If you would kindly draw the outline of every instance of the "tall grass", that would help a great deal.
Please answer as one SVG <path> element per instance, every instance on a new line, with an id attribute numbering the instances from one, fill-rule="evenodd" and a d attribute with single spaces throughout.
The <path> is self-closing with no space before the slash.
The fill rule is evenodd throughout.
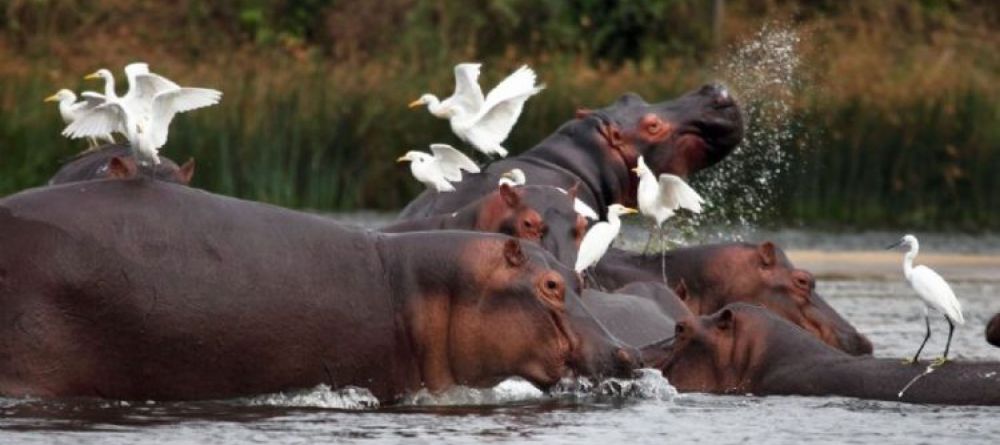
<path id="1" fill-rule="evenodd" d="M 445 122 L 405 106 L 423 92 L 448 93 L 453 86 L 451 65 L 462 60 L 484 61 L 483 84 L 489 86 L 523 62 L 533 65 L 548 88 L 530 101 L 506 145 L 515 153 L 531 147 L 572 116 L 575 108 L 604 106 L 626 91 L 637 91 L 651 101 L 667 99 L 720 76 L 709 68 L 727 53 L 713 45 L 704 1 L 636 2 L 627 8 L 609 9 L 602 2 L 535 2 L 516 0 L 482 2 L 395 0 L 387 2 L 264 2 L 248 0 L 221 3 L 186 0 L 177 7 L 113 0 L 92 3 L 69 0 L 0 0 L 0 141 L 0 195 L 43 184 L 65 159 L 84 147 L 57 134 L 62 127 L 54 105 L 40 102 L 59 88 L 100 89 L 79 77 L 101 66 L 116 68 L 138 59 L 183 84 L 223 89 L 223 104 L 177 117 L 163 153 L 176 160 L 197 159 L 195 185 L 220 193 L 300 208 L 321 209 L 400 208 L 421 190 L 405 166 L 392 161 L 402 153 L 437 141 L 461 145 Z M 806 76 L 790 111 L 795 131 L 784 148 L 794 165 L 772 185 L 780 189 L 771 212 L 759 216 L 772 222 L 838 226 L 927 227 L 969 230 L 1000 229 L 1000 181 L 994 171 L 1000 164 L 999 38 L 989 31 L 997 21 L 987 8 L 950 9 L 951 2 L 779 2 L 727 1 L 726 42 L 736 43 L 773 17 L 784 17 L 802 32 L 801 54 Z"/>

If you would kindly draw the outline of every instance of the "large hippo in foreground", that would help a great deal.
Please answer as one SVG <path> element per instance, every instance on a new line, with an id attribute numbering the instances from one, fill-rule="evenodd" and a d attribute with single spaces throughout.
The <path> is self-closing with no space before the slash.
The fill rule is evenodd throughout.
<path id="1" fill-rule="evenodd" d="M 528 183 L 568 188 L 580 183 L 579 198 L 603 216 L 609 204 L 618 203 L 635 207 L 638 177 L 630 170 L 636 167 L 638 157 L 642 156 L 655 173 L 670 173 L 685 176 L 717 163 L 730 153 L 742 139 L 743 127 L 740 110 L 727 90 L 719 86 L 707 85 L 672 101 L 650 104 L 635 94 L 626 94 L 610 106 L 599 110 L 579 112 L 577 118 L 564 124 L 553 134 L 525 153 L 491 163 L 481 173 L 468 175 L 455 185 L 456 191 L 449 193 L 426 191 L 409 204 L 400 214 L 401 220 L 452 212 L 492 191 L 502 174 L 518 167 L 524 172 Z"/>
<path id="2" fill-rule="evenodd" d="M 713 315 L 681 321 L 677 324 L 675 338 L 657 365 L 672 384 L 680 391 L 736 394 L 838 396 L 917 403 L 981 405 L 1000 405 L 1000 363 L 947 362 L 926 375 L 928 361 L 916 365 L 906 364 L 900 359 L 881 359 L 852 356 L 828 346 L 770 311 L 756 306 L 737 303 L 725 307 Z"/>
<path id="3" fill-rule="evenodd" d="M 681 248 L 665 252 L 663 257 L 658 253 L 646 255 L 611 248 L 597 266 L 594 274 L 599 283 L 606 288 L 616 288 L 638 281 L 662 281 L 663 260 L 668 282 L 695 315 L 712 314 L 730 303 L 745 302 L 763 306 L 811 333 L 828 344 L 851 354 L 871 354 L 872 344 L 815 292 L 815 278 L 808 272 L 794 267 L 782 250 L 769 241 L 759 244 L 741 243 L 724 243 Z"/>
<path id="4" fill-rule="evenodd" d="M 470 203 L 453 213 L 399 221 L 381 228 L 381 232 L 392 233 L 433 230 L 470 230 L 499 233 L 534 241 L 539 243 L 565 265 L 575 264 L 580 243 L 587 227 L 586 219 L 575 211 L 573 205 L 576 194 L 576 187 L 566 191 L 550 186 L 512 186 L 504 184 L 497 186 L 496 190 Z"/>
<path id="5" fill-rule="evenodd" d="M 545 389 L 569 372 L 630 374 L 636 357 L 609 338 L 586 338 L 600 331 L 598 323 L 578 330 L 570 312 L 580 314 L 576 275 L 538 247 L 501 235 L 449 231 L 391 235 L 345 227 L 323 217 L 217 195 L 157 180 L 137 179 L 59 185 L 29 190 L 0 200 L 0 396 L 74 396 L 166 400 L 222 398 L 326 384 L 336 388 L 352 385 L 370 389 L 377 398 L 388 403 L 422 387 L 437 392 L 453 385 L 488 386 L 510 376 L 520 376 Z"/>
<path id="6" fill-rule="evenodd" d="M 141 174 L 161 180 L 187 185 L 193 177 L 195 165 L 194 160 L 190 159 L 180 166 L 167 157 L 160 156 L 161 163 L 155 166 L 141 166 L 136 160 L 130 148 L 126 145 L 109 144 L 79 154 L 65 163 L 48 182 L 49 185 L 83 181 L 95 179 L 123 179 L 133 177 Z"/>

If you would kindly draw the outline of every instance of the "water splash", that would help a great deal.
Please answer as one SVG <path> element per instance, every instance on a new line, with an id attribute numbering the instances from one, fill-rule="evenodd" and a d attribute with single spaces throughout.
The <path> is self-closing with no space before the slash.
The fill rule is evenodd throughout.
<path id="1" fill-rule="evenodd" d="M 660 370 L 649 368 L 636 370 L 638 377 L 634 379 L 626 379 L 610 378 L 594 383 L 589 378 L 565 379 L 550 391 L 554 396 L 564 398 L 589 398 L 594 396 L 644 400 L 657 400 L 668 401 L 673 399 L 679 392 L 669 383 Z"/>
<path id="2" fill-rule="evenodd" d="M 436 406 L 477 405 L 496 405 L 537 400 L 544 398 L 545 394 L 530 383 L 522 379 L 516 378 L 510 378 L 491 388 L 473 388 L 462 386 L 457 386 L 438 393 L 432 393 L 424 389 L 408 396 L 401 401 L 401 405 Z"/>
<path id="3" fill-rule="evenodd" d="M 775 200 L 780 193 L 780 179 L 791 167 L 790 151 L 796 147 L 796 123 L 792 107 L 797 93 L 802 87 L 799 75 L 798 32 L 783 25 L 766 25 L 751 38 L 736 46 L 715 67 L 719 80 L 727 86 L 739 100 L 744 112 L 745 130 L 744 140 L 736 150 L 721 163 L 692 178 L 692 183 L 709 204 L 702 215 L 671 221 L 673 235 L 682 243 L 724 239 L 740 239 L 772 211 Z"/>
<path id="4" fill-rule="evenodd" d="M 368 389 L 350 386 L 336 390 L 325 384 L 321 384 L 310 389 L 291 391 L 260 395 L 244 399 L 241 401 L 251 406 L 303 407 L 354 410 L 359 410 L 379 408 L 379 401 Z"/>

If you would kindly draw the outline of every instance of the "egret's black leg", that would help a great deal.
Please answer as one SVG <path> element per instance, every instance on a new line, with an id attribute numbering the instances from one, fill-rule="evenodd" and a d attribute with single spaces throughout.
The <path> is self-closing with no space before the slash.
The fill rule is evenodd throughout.
<path id="1" fill-rule="evenodd" d="M 954 330 L 954 325 L 951 320 L 946 317 L 946 321 L 948 322 L 949 326 L 949 331 L 948 338 L 945 349 L 943 357 L 944 361 L 947 361 L 947 359 Z"/>
<path id="2" fill-rule="evenodd" d="M 917 352 L 912 361 L 913 363 L 917 363 L 919 356 L 931 335 L 930 325 L 929 320 L 929 316 L 925 313 L 926 332 L 925 337 L 920 347 Z"/>

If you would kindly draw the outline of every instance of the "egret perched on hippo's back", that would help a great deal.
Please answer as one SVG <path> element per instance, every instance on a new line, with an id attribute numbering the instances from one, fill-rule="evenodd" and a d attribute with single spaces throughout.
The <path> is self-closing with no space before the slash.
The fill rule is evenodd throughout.
<path id="1" fill-rule="evenodd" d="M 613 204 L 607 208 L 607 221 L 594 224 L 585 235 L 581 243 L 575 267 L 576 272 L 580 273 L 595 265 L 607 251 L 620 231 L 621 225 L 620 216 L 637 212 L 636 210 L 619 204 Z"/>
<path id="2" fill-rule="evenodd" d="M 888 249 L 903 246 L 910 248 L 904 258 L 903 269 L 905 277 L 923 303 L 926 332 L 923 342 L 911 362 L 916 363 L 931 334 L 929 314 L 929 309 L 933 309 L 943 314 L 949 325 L 949 331 L 947 343 L 942 357 L 936 360 L 934 364 L 942 364 L 946 362 L 955 326 L 965 324 L 961 306 L 953 291 L 946 281 L 933 270 L 923 265 L 913 266 L 913 261 L 919 250 L 919 243 L 915 236 L 907 234 L 897 242 L 889 246 Z"/>
<path id="3" fill-rule="evenodd" d="M 527 182 L 526 176 L 522 169 L 518 168 L 514 168 L 502 174 L 497 185 L 507 184 L 509 186 L 524 186 Z M 596 220 L 600 218 L 595 211 L 588 205 L 578 198 L 574 196 L 574 210 L 579 214 L 591 220 Z M 569 191 L 560 187 L 556 188 L 564 194 L 569 194 Z"/>
<path id="4" fill-rule="evenodd" d="M 46 102 L 58 101 L 60 114 L 65 124 L 69 125 L 104 102 L 106 98 L 102 95 L 91 92 L 87 92 L 83 93 L 81 102 L 77 102 L 77 97 L 75 93 L 67 89 L 61 89 L 55 94 L 46 98 Z M 98 140 L 104 141 L 112 144 L 115 142 L 110 132 L 105 134 L 88 137 L 89 149 L 95 149 L 98 145 Z"/>
<path id="5" fill-rule="evenodd" d="M 176 114 L 217 104 L 221 99 L 222 93 L 212 89 L 182 87 L 163 77 L 149 72 L 145 63 L 134 63 L 125 68 L 130 84 L 129 92 L 122 98 L 115 94 L 113 76 L 109 70 L 102 69 L 87 78 L 104 78 L 107 101 L 72 123 L 63 131 L 63 135 L 72 138 L 89 137 L 116 131 L 124 134 L 142 165 L 159 165 L 158 150 L 166 143 L 170 124 Z"/>
<path id="6" fill-rule="evenodd" d="M 397 159 L 397 162 L 410 162 L 411 171 L 415 179 L 426 185 L 430 189 L 440 192 L 450 192 L 456 190 L 450 182 L 458 182 L 462 180 L 462 170 L 477 174 L 481 170 L 472 160 L 448 144 L 430 144 L 431 154 L 418 151 L 409 151 L 403 156 Z"/>
<path id="7" fill-rule="evenodd" d="M 410 108 L 425 105 L 430 113 L 439 118 L 449 119 L 453 132 L 463 140 L 471 144 L 482 153 L 506 158 L 508 151 L 501 145 L 507 137 L 522 111 L 525 100 L 543 90 L 544 86 L 536 84 L 536 74 L 529 68 L 524 65 L 502 81 L 484 97 L 478 81 L 481 64 L 463 63 L 455 67 L 456 86 L 453 95 L 441 101 L 433 94 L 425 94 L 409 104 Z"/>

